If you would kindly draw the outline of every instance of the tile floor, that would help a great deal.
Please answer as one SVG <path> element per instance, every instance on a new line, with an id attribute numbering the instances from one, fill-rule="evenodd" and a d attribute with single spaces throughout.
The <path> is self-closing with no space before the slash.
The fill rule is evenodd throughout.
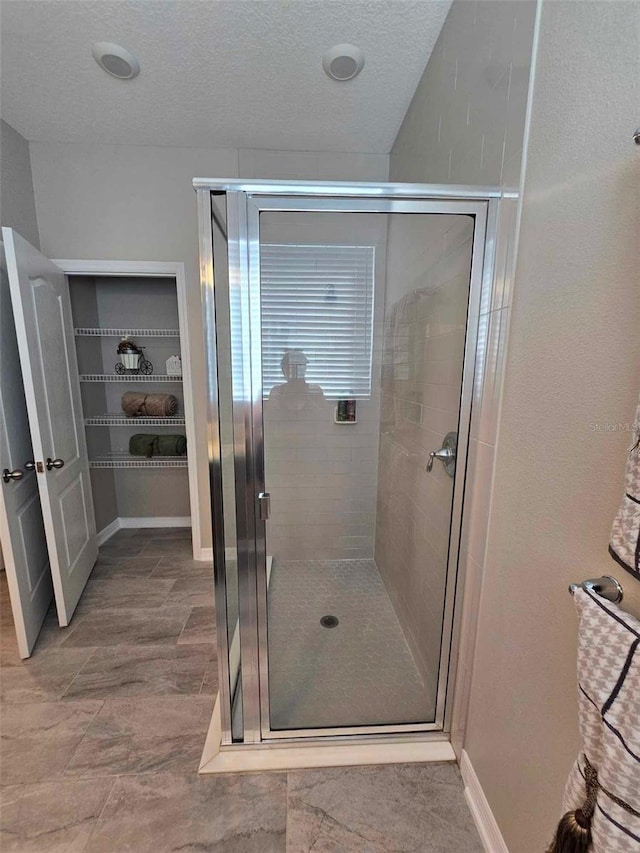
<path id="1" fill-rule="evenodd" d="M 457 768 L 443 764 L 387 766 L 231 776 L 198 776 L 196 772 L 217 689 L 211 567 L 190 560 L 186 530 L 121 531 L 101 549 L 99 559 L 70 627 L 61 630 L 50 612 L 32 658 L 23 662 L 18 659 L 4 575 L 0 577 L 0 815 L 0 847 L 1 851 L 85 853 L 207 851 L 218 853 L 404 853 L 480 853 L 482 848 L 466 806 Z"/>
<path id="2" fill-rule="evenodd" d="M 355 560 L 281 561 L 274 559 L 269 588 L 269 683 L 271 724 L 274 729 L 314 728 L 432 722 L 435 718 L 435 684 L 424 685 L 374 560 Z M 334 615 L 339 623 L 333 628 L 324 628 L 319 621 L 325 615 Z"/>

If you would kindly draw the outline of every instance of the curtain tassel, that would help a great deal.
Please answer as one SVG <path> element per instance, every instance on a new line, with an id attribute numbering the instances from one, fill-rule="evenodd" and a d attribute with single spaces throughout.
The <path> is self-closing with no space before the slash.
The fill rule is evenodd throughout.
<path id="1" fill-rule="evenodd" d="M 586 800 L 580 808 L 567 812 L 561 819 L 558 825 L 554 840 L 546 853 L 588 853 L 592 843 L 591 822 L 595 808 L 598 789 L 597 771 L 591 765 L 585 755 L 585 772 Z"/>

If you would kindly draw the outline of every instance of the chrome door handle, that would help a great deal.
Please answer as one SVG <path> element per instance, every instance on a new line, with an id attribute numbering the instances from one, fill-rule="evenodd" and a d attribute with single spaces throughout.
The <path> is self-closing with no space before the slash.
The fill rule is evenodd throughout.
<path id="1" fill-rule="evenodd" d="M 31 460 L 24 463 L 24 470 L 28 472 L 35 471 L 36 466 L 34 461 L 32 460 Z"/>
<path id="2" fill-rule="evenodd" d="M 24 476 L 24 472 L 20 469 L 16 469 L 11 471 L 7 468 L 3 470 L 2 478 L 5 483 L 22 480 Z"/>
<path id="3" fill-rule="evenodd" d="M 453 477 L 455 473 L 455 466 L 457 455 L 457 433 L 452 431 L 447 434 L 443 442 L 443 446 L 438 451 L 432 451 L 429 455 L 429 459 L 426 468 L 427 472 L 431 472 L 433 468 L 434 460 L 438 459 L 443 463 L 446 472 L 449 476 Z"/>
<path id="4" fill-rule="evenodd" d="M 50 471 L 54 468 L 56 469 L 60 469 L 65 465 L 64 460 L 58 458 L 56 459 L 47 458 L 46 465 L 47 470 Z"/>
<path id="5" fill-rule="evenodd" d="M 265 521 L 269 519 L 270 511 L 270 493 L 266 492 L 260 492 L 257 497 L 258 502 L 259 518 L 260 520 Z"/>

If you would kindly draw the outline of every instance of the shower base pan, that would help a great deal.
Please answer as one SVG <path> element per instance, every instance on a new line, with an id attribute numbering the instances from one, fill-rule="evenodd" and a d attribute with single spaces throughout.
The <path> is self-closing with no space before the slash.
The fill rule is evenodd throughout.
<path id="1" fill-rule="evenodd" d="M 221 746 L 221 725 L 219 699 L 218 695 L 215 705 L 199 768 L 199 774 L 270 771 L 381 764 L 440 762 L 456 762 L 456 756 L 447 735 L 437 732 L 412 736 L 392 735 L 378 738 L 350 736 L 334 742 L 309 743 L 302 745 L 281 741 L 258 744 Z"/>

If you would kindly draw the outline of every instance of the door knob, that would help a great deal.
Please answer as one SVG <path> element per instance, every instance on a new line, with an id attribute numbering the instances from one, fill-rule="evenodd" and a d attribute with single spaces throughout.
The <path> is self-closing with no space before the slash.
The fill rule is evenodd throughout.
<path id="1" fill-rule="evenodd" d="M 34 461 L 32 460 L 31 460 L 24 463 L 24 470 L 30 472 L 35 470 L 36 466 Z"/>
<path id="2" fill-rule="evenodd" d="M 65 465 L 64 460 L 58 458 L 56 459 L 47 458 L 46 465 L 47 470 L 50 471 L 54 468 L 60 469 Z"/>
<path id="3" fill-rule="evenodd" d="M 433 468 L 434 460 L 437 459 L 443 463 L 446 472 L 449 476 L 453 477 L 455 473 L 455 467 L 457 452 L 457 432 L 449 432 L 445 437 L 442 447 L 436 451 L 432 451 L 429 455 L 429 459 L 426 468 L 427 472 L 431 472 Z"/>
<path id="4" fill-rule="evenodd" d="M 7 468 L 3 470 L 2 478 L 5 483 L 9 483 L 11 481 L 17 481 L 22 480 L 24 476 L 24 472 L 20 469 L 16 469 L 11 471 Z"/>

